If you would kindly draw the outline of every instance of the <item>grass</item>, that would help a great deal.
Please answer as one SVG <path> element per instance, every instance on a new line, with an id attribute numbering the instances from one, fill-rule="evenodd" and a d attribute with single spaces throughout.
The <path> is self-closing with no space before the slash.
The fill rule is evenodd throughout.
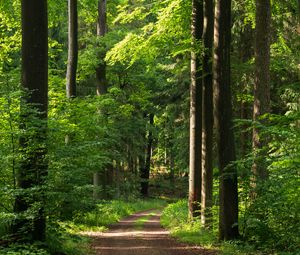
<path id="1" fill-rule="evenodd" d="M 186 200 L 181 200 L 176 203 L 168 205 L 164 210 L 162 214 L 161 220 L 161 224 L 166 228 L 170 229 L 172 236 L 184 242 L 188 243 L 197 244 L 202 246 L 206 248 L 212 248 L 212 247 L 216 248 L 215 245 L 217 241 L 215 234 L 211 232 L 201 228 L 199 221 L 187 221 L 188 217 L 187 202 Z"/>
<path id="2" fill-rule="evenodd" d="M 217 236 L 217 229 L 216 227 L 211 231 L 202 228 L 199 220 L 192 221 L 188 221 L 188 209 L 186 200 L 181 200 L 177 202 L 169 205 L 163 210 L 161 220 L 161 224 L 170 230 L 172 236 L 184 242 L 189 243 L 196 244 L 209 249 L 217 250 L 219 254 L 228 255 L 265 255 L 269 254 L 284 255 L 300 255 L 300 253 L 293 253 L 270 251 L 271 250 L 261 251 L 257 250 L 254 246 L 242 241 L 219 242 Z"/>
<path id="3" fill-rule="evenodd" d="M 136 199 L 138 200 L 130 201 L 115 200 L 111 201 L 104 201 L 98 204 L 96 209 L 90 212 L 83 214 L 79 214 L 75 216 L 74 221 L 70 223 L 79 230 L 82 231 L 102 231 L 106 229 L 106 227 L 113 223 L 117 222 L 121 219 L 127 216 L 137 212 L 146 210 L 162 208 L 166 205 L 166 201 L 159 199 L 146 199 L 148 200 Z"/>

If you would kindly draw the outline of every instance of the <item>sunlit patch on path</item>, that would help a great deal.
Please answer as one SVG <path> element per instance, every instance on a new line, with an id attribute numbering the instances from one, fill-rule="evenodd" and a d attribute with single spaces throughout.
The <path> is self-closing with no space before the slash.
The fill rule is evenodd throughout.
<path id="1" fill-rule="evenodd" d="M 153 210 L 149 211 L 138 213 L 128 217 L 122 220 L 118 223 L 111 226 L 109 231 L 103 232 L 87 232 L 85 233 L 93 238 L 92 247 L 96 255 L 183 255 L 216 254 L 216 252 L 196 246 L 190 246 L 185 244 L 179 243 L 174 239 L 169 237 L 169 232 L 161 227 L 160 222 L 160 212 Z M 143 224 L 141 230 L 135 223 L 144 218 L 148 219 Z"/>

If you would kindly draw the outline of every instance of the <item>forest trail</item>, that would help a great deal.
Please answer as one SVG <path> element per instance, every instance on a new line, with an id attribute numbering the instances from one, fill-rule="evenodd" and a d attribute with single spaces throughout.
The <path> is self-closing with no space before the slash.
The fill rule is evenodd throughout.
<path id="1" fill-rule="evenodd" d="M 111 226 L 109 230 L 105 232 L 90 232 L 87 234 L 93 238 L 92 247 L 96 255 L 211 255 L 218 253 L 215 251 L 205 249 L 198 246 L 193 246 L 177 242 L 177 241 L 169 236 L 169 232 L 161 227 L 160 222 L 160 211 L 156 210 L 152 210 L 148 211 L 140 212 L 130 216 Z"/>

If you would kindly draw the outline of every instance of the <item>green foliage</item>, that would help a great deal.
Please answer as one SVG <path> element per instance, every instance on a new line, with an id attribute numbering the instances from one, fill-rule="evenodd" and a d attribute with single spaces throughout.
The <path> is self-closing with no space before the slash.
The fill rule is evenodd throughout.
<path id="1" fill-rule="evenodd" d="M 174 1 L 166 1 L 153 3 L 152 9 L 146 10 L 139 2 L 139 7 L 134 9 L 134 12 L 129 11 L 133 6 L 127 6 L 123 7 L 115 21 L 116 22 L 129 23 L 138 17 L 147 23 L 138 30 L 127 34 L 124 39 L 115 45 L 112 50 L 109 51 L 106 57 L 110 64 L 114 64 L 118 62 L 131 65 L 135 62 L 141 59 L 145 60 L 147 62 L 152 61 L 163 54 L 170 54 L 174 57 L 187 53 L 190 49 L 190 37 L 189 33 L 190 19 L 190 2 L 179 0 Z M 149 20 L 145 19 L 149 16 L 155 16 Z M 141 2 L 147 2 L 146 0 Z"/>
<path id="2" fill-rule="evenodd" d="M 89 245 L 90 243 L 90 239 L 86 237 L 81 235 L 77 232 L 68 224 L 63 222 L 57 222 L 55 221 L 48 224 L 47 233 L 47 250 L 52 254 L 57 254 L 84 255 L 90 253 L 90 249 Z"/>
<path id="3" fill-rule="evenodd" d="M 266 182 L 258 184 L 262 192 L 260 196 L 256 198 L 254 202 L 248 201 L 247 208 L 243 217 L 244 225 L 242 228 L 244 237 L 251 243 L 261 248 L 288 251 L 294 251 L 299 250 L 299 237 L 300 229 L 298 223 L 300 219 L 299 214 L 299 171 L 300 155 L 299 153 L 300 149 L 299 145 L 300 137 L 299 127 L 297 125 L 299 118 L 299 111 L 295 111 L 285 116 L 271 115 L 268 117 L 269 121 L 269 125 L 264 127 L 263 134 L 270 137 L 269 150 L 269 178 Z"/>
<path id="4" fill-rule="evenodd" d="M 173 204 L 168 205 L 163 211 L 162 215 L 161 220 L 162 225 L 170 230 L 172 235 L 182 241 L 194 244 L 197 244 L 207 248 L 211 248 L 216 242 L 216 235 L 206 230 L 201 228 L 201 224 L 199 220 L 189 221 L 188 218 L 188 213 L 187 200 L 180 200 Z"/>
<path id="5" fill-rule="evenodd" d="M 51 255 L 45 249 L 41 249 L 38 244 L 29 245 L 23 244 L 18 245 L 18 243 L 7 248 L 1 248 L 0 246 L 0 250 L 1 254 L 6 255 Z"/>

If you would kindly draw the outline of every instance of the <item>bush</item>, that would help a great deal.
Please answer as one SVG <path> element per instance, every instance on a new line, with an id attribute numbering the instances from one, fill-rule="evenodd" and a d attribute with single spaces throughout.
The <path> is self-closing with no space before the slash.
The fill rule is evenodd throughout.
<path id="1" fill-rule="evenodd" d="M 51 255 L 45 249 L 39 248 L 40 247 L 36 244 L 29 245 L 25 244 L 15 244 L 7 248 L 1 248 L 0 246 L 0 254 L 7 255 Z"/>

